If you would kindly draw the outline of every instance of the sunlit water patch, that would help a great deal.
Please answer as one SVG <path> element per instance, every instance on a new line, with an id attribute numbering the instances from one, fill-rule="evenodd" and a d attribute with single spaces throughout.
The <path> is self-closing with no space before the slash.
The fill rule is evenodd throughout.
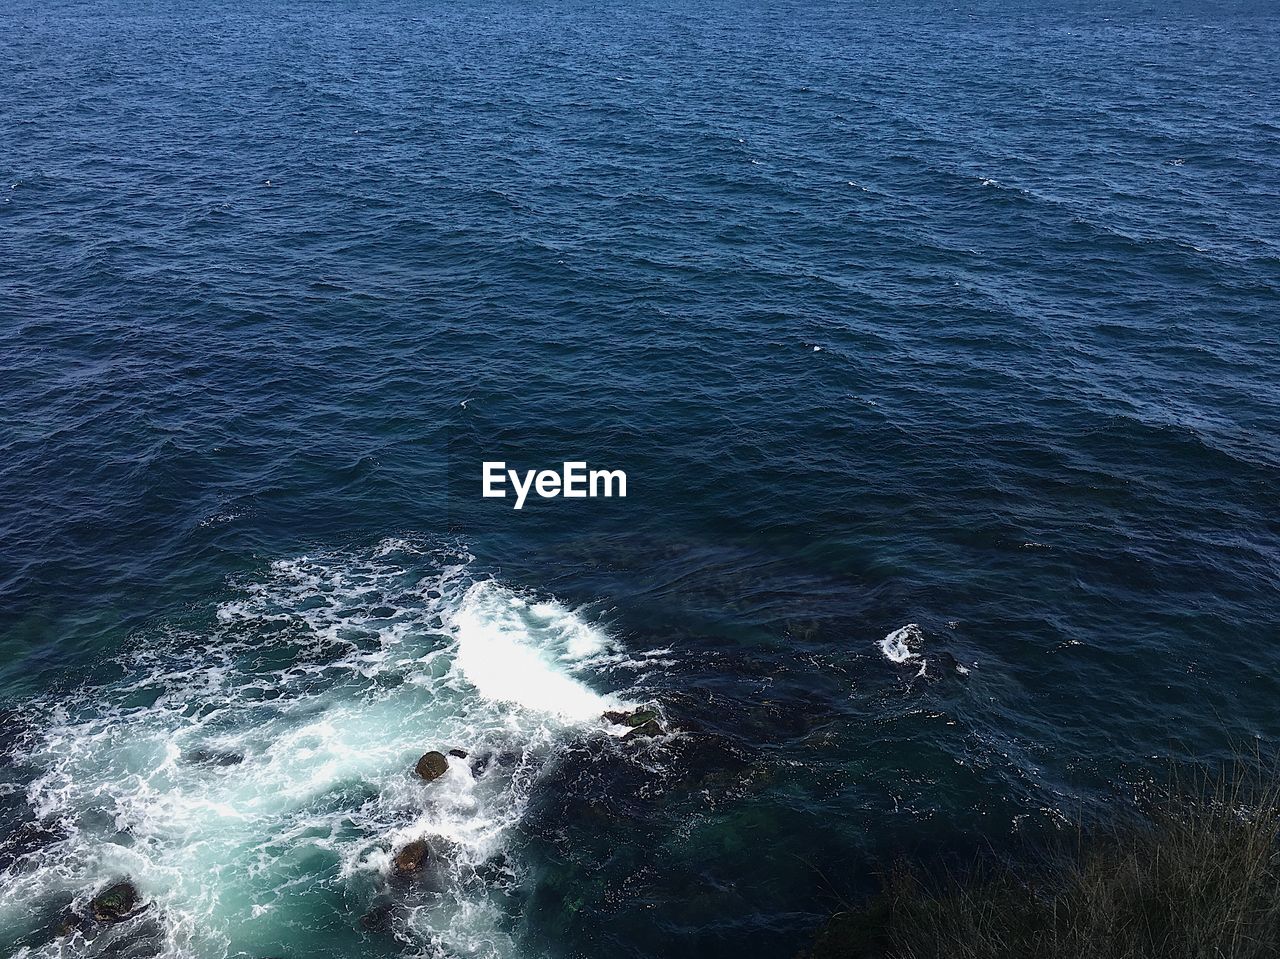
<path id="1" fill-rule="evenodd" d="M 511 920 L 522 894 L 522 862 L 512 836 L 541 773 L 563 744 L 609 731 L 601 712 L 624 705 L 627 697 L 596 691 L 603 670 L 623 655 L 605 631 L 553 600 L 530 598 L 473 571 L 469 557 L 405 541 L 386 541 L 371 553 L 319 555 L 275 562 L 262 577 L 240 584 L 200 629 L 174 628 L 143 637 L 125 662 L 109 664 L 126 676 L 34 704 L 20 716 L 9 764 L 27 774 L 19 784 L 30 847 L 14 851 L 6 867 L 0 926 L 19 955 L 261 955 L 331 951 L 342 941 L 430 955 L 514 955 Z M 58 934 L 58 927 L 96 892 L 125 876 L 136 884 L 148 908 L 127 922 Z M 396 874 L 395 852 L 420 839 L 429 847 L 427 866 L 411 879 Z M 450 751 L 447 773 L 428 783 L 414 775 L 415 762 L 426 750 Z"/>

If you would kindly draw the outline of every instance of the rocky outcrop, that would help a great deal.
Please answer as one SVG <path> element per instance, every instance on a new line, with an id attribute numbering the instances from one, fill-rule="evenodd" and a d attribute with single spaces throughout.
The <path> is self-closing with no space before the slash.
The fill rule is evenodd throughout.
<path id="1" fill-rule="evenodd" d="M 665 731 L 661 725 L 655 720 L 650 720 L 640 725 L 634 727 L 622 737 L 625 739 L 642 738 L 648 738 L 663 735 Z"/>
<path id="2" fill-rule="evenodd" d="M 483 775 L 492 768 L 508 768 L 518 765 L 524 756 L 520 750 L 503 750 L 501 751 L 487 751 L 474 757 L 470 763 L 472 773 L 477 778 Z"/>
<path id="3" fill-rule="evenodd" d="M 419 839 L 408 843 L 395 853 L 393 860 L 394 873 L 399 877 L 406 878 L 414 876 L 425 866 L 430 856 L 430 850 L 426 841 Z"/>
<path id="4" fill-rule="evenodd" d="M 68 910 L 63 915 L 55 931 L 57 937 L 68 937 L 87 929 L 92 923 L 82 915 L 72 910 Z"/>
<path id="5" fill-rule="evenodd" d="M 603 715 L 604 719 L 613 724 L 629 727 L 629 731 L 623 735 L 623 739 L 646 738 L 665 734 L 665 730 L 659 721 L 659 713 L 653 708 L 638 708 L 633 710 L 623 711 L 606 711 Z"/>
<path id="6" fill-rule="evenodd" d="M 448 760 L 445 755 L 437 751 L 431 751 L 424 754 L 418 761 L 415 767 L 415 773 L 423 780 L 429 782 L 441 777 L 448 769 Z"/>
<path id="7" fill-rule="evenodd" d="M 657 720 L 658 714 L 656 710 L 645 708 L 640 708 L 635 710 L 623 711 L 607 711 L 603 714 L 603 718 L 610 723 L 632 727 L 639 727 L 649 722 Z"/>
<path id="8" fill-rule="evenodd" d="M 97 894 L 84 906 L 67 910 L 56 930 L 56 934 L 61 937 L 69 936 L 78 932 L 91 935 L 95 926 L 116 924 L 132 918 L 147 909 L 135 885 L 127 879 L 113 884 Z"/>
<path id="9" fill-rule="evenodd" d="M 140 897 L 137 889 L 132 882 L 126 880 L 113 885 L 94 897 L 89 904 L 89 914 L 96 922 L 109 924 L 123 921 L 137 912 L 140 904 Z"/>

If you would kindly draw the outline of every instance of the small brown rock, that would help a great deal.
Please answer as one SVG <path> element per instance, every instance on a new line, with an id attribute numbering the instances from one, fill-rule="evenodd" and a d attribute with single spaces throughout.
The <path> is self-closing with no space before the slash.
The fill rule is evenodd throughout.
<path id="1" fill-rule="evenodd" d="M 424 754 L 418 761 L 415 767 L 416 774 L 424 780 L 429 782 L 443 775 L 448 769 L 448 761 L 444 754 L 437 751 L 431 751 Z"/>
<path id="2" fill-rule="evenodd" d="M 394 866 L 396 874 L 402 877 L 409 877 L 421 870 L 428 860 L 430 852 L 427 842 L 423 840 L 414 840 L 400 849 L 394 856 Z"/>
<path id="3" fill-rule="evenodd" d="M 462 759 L 466 759 L 468 755 L 467 751 L 459 748 L 453 748 L 455 749 L 450 749 L 448 755 L 451 756 Z"/>

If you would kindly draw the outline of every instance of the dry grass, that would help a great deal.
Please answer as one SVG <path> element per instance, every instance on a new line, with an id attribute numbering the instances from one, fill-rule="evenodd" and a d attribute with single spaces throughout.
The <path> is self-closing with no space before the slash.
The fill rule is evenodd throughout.
<path id="1" fill-rule="evenodd" d="M 1043 858 L 1033 869 L 987 871 L 973 877 L 926 880 L 902 865 L 885 875 L 881 891 L 862 907 L 836 914 L 809 954 L 812 959 L 1131 959 L 1274 959 L 1280 955 L 1280 776 L 1254 759 L 1215 773 L 1183 774 L 1146 806 L 1143 819 L 1088 834 L 1081 828 L 1072 844 Z"/>

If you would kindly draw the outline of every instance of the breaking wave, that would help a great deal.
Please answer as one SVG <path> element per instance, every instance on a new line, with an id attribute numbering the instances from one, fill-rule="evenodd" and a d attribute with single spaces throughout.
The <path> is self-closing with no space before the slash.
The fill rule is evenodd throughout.
<path id="1" fill-rule="evenodd" d="M 336 553 L 278 561 L 260 578 L 244 582 L 200 628 L 167 628 L 112 666 L 123 676 L 34 704 L 22 713 L 9 763 L 27 774 L 20 786 L 31 847 L 10 853 L 3 877 L 7 894 L 0 907 L 5 943 L 20 956 L 307 954 L 309 936 L 331 948 L 333 934 L 389 936 L 425 955 L 508 956 L 516 950 L 510 917 L 523 885 L 517 829 L 532 790 L 560 743 L 604 731 L 601 711 L 627 702 L 595 691 L 589 682 L 622 655 L 606 632 L 556 601 L 534 599 L 473 572 L 469 555 L 394 539 L 363 555 Z M 121 925 L 57 934 L 60 921 L 108 883 L 126 876 L 136 884 L 149 908 Z M 429 868 L 411 884 L 395 880 L 394 851 L 419 838 L 430 846 Z M 412 775 L 416 758 L 432 750 L 456 750 L 444 775 L 429 784 Z"/>
<path id="2" fill-rule="evenodd" d="M 920 659 L 924 641 L 923 631 L 917 624 L 911 623 L 892 631 L 879 641 L 879 647 L 884 656 L 892 662 L 899 664 L 909 663 Z"/>

